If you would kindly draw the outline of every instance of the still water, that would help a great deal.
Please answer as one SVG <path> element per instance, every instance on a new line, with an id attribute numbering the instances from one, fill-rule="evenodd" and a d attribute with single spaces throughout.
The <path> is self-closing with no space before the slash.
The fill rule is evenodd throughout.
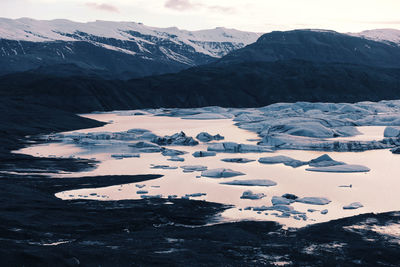
<path id="1" fill-rule="evenodd" d="M 162 178 L 141 183 L 144 187 L 139 189 L 135 183 L 102 188 L 74 190 L 56 193 L 57 197 L 67 200 L 80 198 L 102 200 L 140 199 L 139 190 L 148 191 L 148 195 L 161 195 L 165 197 L 172 195 L 182 196 L 195 193 L 205 193 L 205 196 L 190 198 L 232 205 L 235 206 L 221 214 L 221 221 L 256 220 L 270 220 L 277 221 L 289 227 L 300 227 L 310 224 L 370 212 L 381 212 L 400 210 L 400 177 L 400 155 L 394 155 L 388 150 L 380 150 L 361 152 L 327 152 L 335 160 L 369 167 L 371 171 L 367 173 L 322 173 L 305 171 L 307 166 L 293 168 L 282 164 L 266 165 L 256 162 L 261 157 L 279 155 L 285 155 L 300 160 L 310 160 L 326 153 L 318 151 L 283 150 L 270 153 L 244 153 L 240 154 L 220 153 L 213 157 L 196 158 L 191 155 L 194 151 L 207 150 L 208 145 L 200 142 L 199 146 L 174 146 L 170 148 L 189 152 L 179 157 L 184 157 L 185 162 L 173 162 L 159 153 L 142 153 L 139 158 L 114 159 L 110 155 L 114 153 L 129 153 L 129 147 L 116 145 L 79 147 L 73 144 L 61 143 L 51 143 L 27 147 L 16 152 L 38 156 L 94 158 L 100 161 L 98 168 L 87 172 L 54 175 L 58 178 L 105 175 L 163 174 Z M 199 133 L 205 131 L 213 135 L 218 134 L 225 136 L 225 141 L 253 144 L 257 141 L 247 141 L 258 138 L 257 134 L 236 127 L 231 119 L 205 120 L 190 120 L 171 117 L 146 115 L 142 116 L 122 116 L 117 113 L 86 114 L 85 117 L 110 123 L 102 127 L 81 130 L 82 133 L 97 132 L 115 132 L 126 131 L 133 128 L 148 129 L 158 136 L 171 135 L 182 130 L 189 136 L 195 136 Z M 327 205 L 321 206 L 299 203 L 292 203 L 295 210 L 306 213 L 308 220 L 297 220 L 293 218 L 281 218 L 274 215 L 275 211 L 266 211 L 259 213 L 243 208 L 266 205 L 271 207 L 271 197 L 289 193 L 302 197 L 325 197 L 333 201 Z M 200 172 L 184 173 L 180 167 L 186 165 L 205 165 L 208 169 L 227 168 L 245 173 L 245 176 L 217 179 L 203 177 L 199 178 Z M 351 140 L 382 140 L 384 127 L 378 126 L 358 127 L 358 130 L 363 134 L 345 139 Z M 275 181 L 278 185 L 269 187 L 222 185 L 221 181 L 267 179 Z M 241 199 L 241 194 L 248 189 L 256 193 L 264 193 L 267 197 L 257 200 Z M 242 157 L 257 160 L 246 164 L 222 162 L 222 158 Z M 365 207 L 355 210 L 344 210 L 342 207 L 353 202 L 361 202 Z M 175 170 L 151 169 L 151 164 L 177 166 Z M 319 211 L 327 208 L 329 213 L 322 215 Z M 344 185 L 351 185 L 351 187 L 340 187 Z M 308 209 L 318 210 L 313 212 Z"/>

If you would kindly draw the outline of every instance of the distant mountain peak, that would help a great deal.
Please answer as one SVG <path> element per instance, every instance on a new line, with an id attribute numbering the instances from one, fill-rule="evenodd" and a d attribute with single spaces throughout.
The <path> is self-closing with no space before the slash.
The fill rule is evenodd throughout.
<path id="1" fill-rule="evenodd" d="M 380 29 L 368 30 L 357 33 L 349 33 L 350 35 L 364 38 L 376 41 L 384 42 L 388 43 L 394 43 L 398 45 L 400 45 L 400 30 L 396 29 L 393 29 L 388 28 L 384 29 Z"/>

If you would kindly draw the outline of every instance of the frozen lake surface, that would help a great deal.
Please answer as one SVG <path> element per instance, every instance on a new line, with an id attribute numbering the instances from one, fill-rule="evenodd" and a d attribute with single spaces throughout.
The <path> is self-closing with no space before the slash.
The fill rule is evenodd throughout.
<path id="1" fill-rule="evenodd" d="M 80 198 L 102 200 L 137 199 L 154 196 L 187 198 L 228 204 L 234 206 L 221 214 L 221 221 L 256 220 L 270 220 L 277 221 L 289 227 L 298 227 L 362 213 L 400 210 L 400 195 L 397 190 L 400 186 L 400 180 L 397 175 L 400 171 L 400 155 L 393 155 L 389 149 L 392 145 L 376 149 L 376 141 L 383 140 L 385 125 L 379 117 L 396 114 L 394 108 L 382 112 L 360 115 L 357 110 L 354 126 L 349 122 L 349 118 L 341 119 L 347 123 L 343 128 L 350 126 L 346 133 L 339 136 L 341 125 L 323 128 L 316 126 L 317 131 L 310 132 L 292 127 L 287 119 L 294 116 L 283 117 L 285 128 L 265 124 L 270 119 L 256 109 L 248 109 L 246 113 L 240 113 L 240 109 L 225 110 L 225 109 L 212 112 L 201 110 L 192 114 L 193 110 L 156 110 L 130 111 L 88 114 L 82 116 L 109 123 L 102 127 L 58 134 L 47 138 L 59 141 L 27 147 L 16 152 L 41 157 L 69 157 L 92 158 L 100 161 L 98 168 L 87 172 L 55 174 L 59 178 L 82 176 L 152 174 L 163 174 L 162 178 L 138 184 L 127 184 L 102 188 L 74 190 L 57 193 L 56 196 L 64 200 Z M 171 161 L 171 156 L 166 156 L 159 152 L 145 153 L 134 148 L 137 142 L 151 143 L 151 136 L 144 138 L 131 135 L 120 137 L 97 137 L 102 133 L 117 133 L 126 132 L 132 129 L 145 129 L 157 137 L 169 136 L 182 131 L 189 137 L 195 138 L 200 132 L 224 136 L 224 140 L 201 142 L 197 145 L 164 145 L 156 146 L 186 152 L 182 155 L 176 155 L 184 161 Z M 311 166 L 305 164 L 295 168 L 282 164 L 263 164 L 257 161 L 263 157 L 286 156 L 301 162 L 308 162 L 327 153 L 336 162 L 365 166 L 371 171 L 342 173 L 305 171 Z M 315 143 L 336 141 L 345 142 L 360 141 L 366 143 L 364 151 L 320 151 L 307 148 L 303 150 L 297 147 L 298 140 L 308 142 L 315 139 Z M 193 157 L 193 152 L 210 150 L 209 146 L 225 142 L 232 142 L 268 148 L 264 151 L 255 152 L 252 146 L 248 153 L 217 151 L 215 156 L 203 157 Z M 211 170 L 221 168 L 245 174 L 226 178 L 213 178 L 201 176 L 202 171 L 184 172 L 182 166 L 199 165 Z M 292 194 L 300 198 L 312 197 L 329 200 L 328 204 L 318 205 L 304 201 L 295 201 L 290 199 L 289 203 L 273 206 L 271 201 L 273 197 L 278 201 L 283 194 Z M 270 136 L 296 139 L 293 148 L 275 147 L 266 141 Z M 226 184 L 228 181 L 269 180 L 273 182 L 267 186 Z M 303 110 L 303 114 L 311 113 L 303 117 L 314 119 L 322 115 L 316 111 L 312 112 Z M 359 201 L 363 206 L 356 209 L 343 209 L 343 207 Z M 243 158 L 253 160 L 248 162 L 221 161 L 228 158 Z M 375 116 L 375 123 L 358 123 L 369 116 Z M 250 190 L 255 199 L 243 197 L 243 192 Z M 326 136 L 333 127 L 334 137 Z M 390 121 L 386 120 L 386 125 L 398 125 Z M 320 132 L 322 136 L 306 136 Z M 345 109 L 344 114 L 355 114 Z M 264 123 L 263 129 L 259 127 L 260 121 Z M 246 119 L 243 114 L 251 114 Z M 264 134 L 267 126 L 268 134 Z"/>

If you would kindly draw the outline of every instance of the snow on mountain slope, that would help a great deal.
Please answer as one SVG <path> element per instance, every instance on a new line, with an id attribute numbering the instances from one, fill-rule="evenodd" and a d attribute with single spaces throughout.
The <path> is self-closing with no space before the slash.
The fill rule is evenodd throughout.
<path id="1" fill-rule="evenodd" d="M 358 33 L 350 33 L 350 35 L 364 38 L 382 42 L 389 43 L 387 42 L 394 43 L 400 45 L 400 30 L 394 29 L 375 29 L 373 30 L 368 30 Z"/>
<path id="2" fill-rule="evenodd" d="M 231 51 L 245 46 L 256 41 L 259 36 L 257 33 L 245 32 L 232 29 L 219 28 L 207 30 L 193 31 L 181 30 L 175 27 L 165 28 L 159 28 L 146 26 L 140 23 L 130 22 L 121 22 L 99 21 L 84 23 L 75 22 L 61 19 L 48 21 L 29 19 L 31 18 L 12 19 L 0 18 L 0 38 L 4 39 L 13 40 L 35 42 L 68 41 L 88 41 L 99 45 L 104 44 L 104 39 L 112 39 L 124 41 L 136 42 L 140 50 L 144 52 L 146 51 L 145 45 L 159 45 L 160 42 L 167 41 L 177 45 L 186 45 L 192 47 L 195 51 L 215 58 L 223 56 Z M 168 46 L 163 48 L 164 51 L 169 50 Z M 122 47 L 116 46 L 121 49 L 127 49 Z M 182 60 L 187 63 L 187 59 Z M 169 52 L 167 56 L 172 55 Z"/>

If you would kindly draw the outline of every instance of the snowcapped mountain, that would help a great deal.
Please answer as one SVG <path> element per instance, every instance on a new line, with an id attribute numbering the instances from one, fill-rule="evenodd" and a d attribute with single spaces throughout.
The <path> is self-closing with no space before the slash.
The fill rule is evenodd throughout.
<path id="1" fill-rule="evenodd" d="M 209 63 L 225 55 L 231 51 L 241 48 L 256 41 L 260 35 L 256 33 L 244 32 L 232 29 L 218 28 L 207 30 L 193 31 L 181 30 L 177 28 L 159 28 L 146 26 L 140 23 L 99 21 L 84 23 L 80 23 L 67 20 L 56 20 L 46 21 L 23 18 L 14 20 L 10 19 L 0 18 L 0 74 L 10 72 L 29 70 L 43 65 L 74 64 L 82 68 L 109 71 L 118 76 L 133 77 L 171 72 L 175 72 L 188 67 Z"/>
<path id="2" fill-rule="evenodd" d="M 400 30 L 394 29 L 375 29 L 373 30 L 368 30 L 358 33 L 350 33 L 350 35 L 364 38 L 376 41 L 388 43 L 396 43 L 394 44 L 400 45 Z"/>

